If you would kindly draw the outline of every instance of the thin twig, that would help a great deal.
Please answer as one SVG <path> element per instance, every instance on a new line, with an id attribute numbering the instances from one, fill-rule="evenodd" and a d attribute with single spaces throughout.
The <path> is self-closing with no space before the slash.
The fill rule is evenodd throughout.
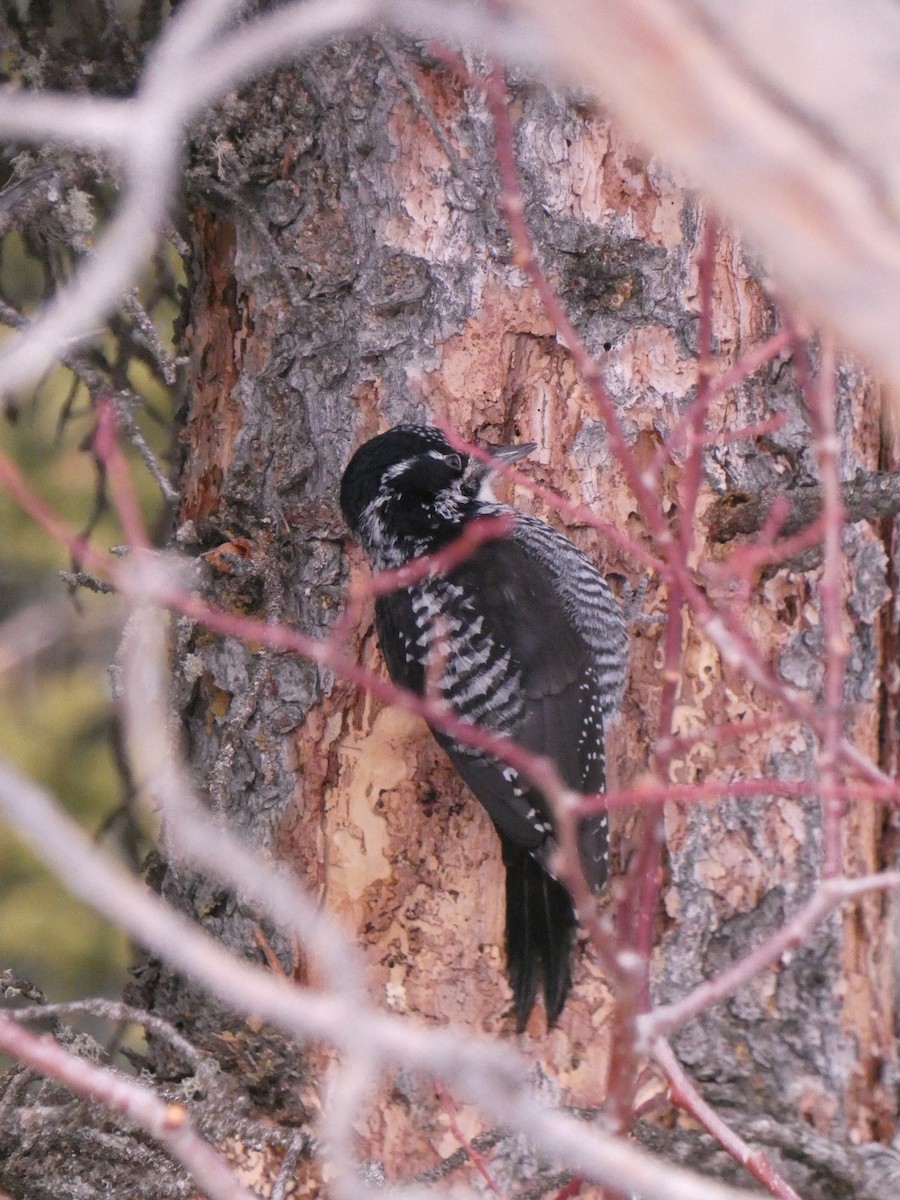
<path id="1" fill-rule="evenodd" d="M 236 957 L 116 865 L 67 818 L 44 791 L 6 764 L 0 764 L 0 811 L 67 887 L 116 921 L 130 935 L 230 1005 L 275 1024 L 301 1039 L 322 1039 L 353 1052 L 360 1029 L 381 1061 L 396 1061 L 431 1078 L 438 1079 L 460 1096 L 477 1103 L 488 1116 L 524 1133 L 538 1151 L 601 1184 L 626 1189 L 650 1200 L 664 1190 L 668 1200 L 747 1200 L 746 1194 L 651 1157 L 628 1143 L 545 1107 L 530 1092 L 525 1064 L 507 1048 L 446 1029 L 420 1026 L 409 1020 L 380 1013 L 338 993 L 311 993 Z"/>
<path id="2" fill-rule="evenodd" d="M 823 873 L 826 878 L 838 878 L 843 870 L 842 825 L 844 805 L 840 795 L 841 746 L 844 736 L 843 688 L 845 667 L 850 651 L 844 631 L 842 604 L 843 532 L 845 519 L 839 474 L 840 444 L 836 423 L 834 381 L 836 364 L 833 338 L 826 334 L 822 340 L 818 385 L 813 385 L 805 346 L 795 343 L 795 359 L 813 428 L 813 440 L 822 482 L 822 507 L 824 565 L 819 591 L 824 639 L 824 711 L 820 735 L 819 772 L 822 788 L 823 836 Z"/>
<path id="3" fill-rule="evenodd" d="M 710 405 L 710 377 L 712 370 L 712 292 L 718 229 L 716 220 L 708 212 L 704 219 L 697 262 L 698 287 L 700 308 L 699 318 L 697 372 L 698 377 L 696 398 L 691 407 L 690 417 L 685 422 L 687 454 L 678 485 L 679 501 L 678 521 L 682 550 L 686 558 L 691 557 L 695 535 L 695 518 L 702 477 L 703 453 L 703 432 Z"/>
<path id="4" fill-rule="evenodd" d="M 0 1013 L 0 1047 L 5 1053 L 63 1084 L 75 1093 L 94 1100 L 138 1125 L 165 1148 L 169 1154 L 187 1169 L 200 1189 L 213 1200 L 252 1200 L 251 1194 L 240 1184 L 222 1156 L 194 1131 L 186 1108 L 179 1104 L 165 1102 L 150 1088 L 119 1072 L 97 1066 L 83 1058 L 70 1054 L 52 1039 L 31 1033 L 17 1021 Z"/>
<path id="5" fill-rule="evenodd" d="M 163 1038 L 201 1074 L 213 1075 L 218 1073 L 218 1067 L 209 1057 L 198 1050 L 167 1021 L 156 1015 L 122 1003 L 101 998 L 96 998 L 53 1004 L 38 1004 L 16 1009 L 10 1014 L 17 1021 L 25 1022 L 53 1017 L 66 1017 L 83 1012 L 106 1020 L 139 1025 Z"/>
<path id="6" fill-rule="evenodd" d="M 803 1200 L 776 1170 L 766 1155 L 753 1149 L 719 1117 L 715 1111 L 702 1097 L 679 1063 L 667 1042 L 658 1038 L 652 1049 L 653 1057 L 669 1082 L 672 1101 L 699 1122 L 731 1156 L 768 1190 L 778 1200 Z"/>
<path id="7" fill-rule="evenodd" d="M 448 1119 L 448 1125 L 454 1137 L 458 1140 L 465 1151 L 469 1159 L 484 1180 L 489 1190 L 501 1200 L 505 1200 L 504 1194 L 496 1183 L 483 1155 L 473 1144 L 464 1132 L 459 1124 L 456 1106 L 452 1096 L 438 1083 L 435 1088 Z"/>
<path id="8" fill-rule="evenodd" d="M 783 927 L 719 975 L 705 982 L 678 1000 L 657 1008 L 639 1017 L 637 1023 L 642 1045 L 648 1049 L 658 1037 L 666 1037 L 707 1010 L 719 1004 L 764 971 L 776 965 L 783 955 L 794 947 L 803 943 L 815 928 L 842 904 L 871 891 L 900 889 L 900 871 L 887 872 L 850 879 L 825 879 L 810 900 L 790 918 Z"/>

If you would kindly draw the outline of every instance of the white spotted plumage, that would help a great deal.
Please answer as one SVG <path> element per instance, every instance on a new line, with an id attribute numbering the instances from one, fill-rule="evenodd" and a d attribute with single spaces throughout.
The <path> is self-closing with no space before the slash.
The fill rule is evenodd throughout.
<path id="1" fill-rule="evenodd" d="M 450 544 L 471 520 L 504 515 L 513 524 L 509 537 L 483 545 L 446 576 L 429 575 L 411 586 L 377 598 L 376 621 L 380 645 L 393 679 L 420 695 L 431 687 L 456 716 L 553 760 L 567 788 L 596 793 L 605 787 L 604 732 L 620 705 L 624 684 L 628 635 L 615 597 L 595 567 L 569 540 L 545 523 L 495 501 L 484 486 L 486 471 L 455 452 L 436 429 L 402 425 L 362 446 L 345 472 L 341 492 L 342 509 L 376 569 L 398 566 Z M 548 1016 L 555 1020 L 569 986 L 569 950 L 576 926 L 570 900 L 549 869 L 555 847 L 552 818 L 542 794 L 509 765 L 434 728 L 434 734 L 491 817 L 499 833 L 507 870 L 507 958 L 520 1026 L 527 1017 L 542 977 Z M 600 888 L 608 872 L 607 820 L 603 812 L 582 821 L 579 838 L 582 866 L 591 886 Z M 518 451 L 499 451 L 511 461 Z"/>

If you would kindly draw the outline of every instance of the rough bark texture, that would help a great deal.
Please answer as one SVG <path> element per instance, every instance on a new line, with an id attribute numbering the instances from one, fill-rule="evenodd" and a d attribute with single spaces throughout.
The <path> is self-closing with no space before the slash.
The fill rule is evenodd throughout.
<path id="1" fill-rule="evenodd" d="M 199 572 L 216 602 L 327 634 L 349 576 L 364 569 L 359 552 L 346 541 L 336 500 L 341 468 L 359 442 L 398 420 L 443 417 L 468 437 L 534 439 L 533 476 L 639 537 L 642 528 L 587 393 L 519 269 L 497 213 L 492 133 L 481 96 L 411 48 L 365 39 L 333 47 L 230 98 L 193 138 L 189 341 L 194 387 L 184 422 L 180 545 L 203 555 Z M 498 846 L 486 816 L 459 783 L 422 724 L 293 659 L 269 655 L 182 624 L 175 634 L 177 689 L 193 767 L 213 806 L 265 853 L 290 863 L 360 944 L 379 1003 L 432 1020 L 515 1036 L 502 952 L 502 880 Z M 523 83 L 512 90 L 528 215 L 545 268 L 601 366 L 635 446 L 651 457 L 695 389 L 698 203 L 654 162 L 646 165 L 600 113 Z M 881 900 L 875 896 L 828 922 L 789 960 L 683 1031 L 675 1048 L 711 1099 L 747 1131 L 755 1121 L 804 1130 L 841 1144 L 888 1137 L 894 1120 L 892 984 Z M 758 942 L 803 901 L 817 877 L 818 805 L 774 798 L 667 810 L 668 877 L 655 964 L 655 996 L 671 1000 Z M 303 1123 L 315 1109 L 320 1053 L 299 1064 L 294 1051 L 216 1009 L 155 962 L 143 963 L 136 990 L 142 1003 L 163 1010 L 204 1046 L 229 1047 L 236 1069 L 253 1073 L 253 1100 L 283 1123 Z M 710 431 L 730 430 L 782 411 L 789 419 L 777 434 L 710 448 L 702 508 L 731 491 L 754 495 L 780 483 L 814 481 L 808 429 L 790 371 L 767 369 L 714 406 Z M 574 993 L 554 1031 L 537 1011 L 520 1043 L 543 1086 L 562 1101 L 590 1105 L 602 1100 L 609 997 L 589 952 L 576 964 Z M 884 647 L 880 613 L 888 595 L 883 530 L 860 522 L 845 537 L 853 622 L 847 692 L 856 744 L 878 756 Z M 816 572 L 779 571 L 762 585 L 748 608 L 747 625 L 793 685 L 818 695 L 823 677 Z M 362 1156 L 380 1159 L 392 1179 L 457 1149 L 428 1081 L 397 1077 L 368 1112 Z M 815 773 L 815 746 L 805 732 L 781 724 L 721 748 L 698 744 L 673 770 L 679 782 L 768 771 L 797 778 Z M 771 331 L 774 313 L 740 244 L 727 234 L 719 240 L 715 272 L 717 353 L 725 364 Z M 678 730 L 766 713 L 768 702 L 689 627 Z M 635 623 L 630 686 L 611 756 L 614 781 L 626 784 L 646 763 L 658 703 L 661 625 Z M 256 955 L 255 914 L 172 861 L 156 869 L 157 886 L 230 945 Z M 845 363 L 839 388 L 844 477 L 883 466 L 876 396 L 867 378 Z M 862 872 L 882 866 L 882 812 L 854 806 L 846 822 L 848 868 Z M 613 577 L 640 583 L 641 571 L 589 528 L 567 525 L 571 537 Z M 835 1198 L 834 1175 L 787 1165 L 807 1197 Z M 353 634 L 352 650 L 370 667 L 379 664 L 369 611 Z M 511 1151 L 496 1174 L 526 1180 L 535 1164 Z M 524 494 L 516 502 L 564 527 L 567 521 Z M 663 1150 L 681 1135 L 658 1126 L 651 1135 Z M 287 970 L 292 949 L 265 930 Z M 662 611 L 654 580 L 644 610 Z M 449 138 L 452 162 L 432 123 Z"/>

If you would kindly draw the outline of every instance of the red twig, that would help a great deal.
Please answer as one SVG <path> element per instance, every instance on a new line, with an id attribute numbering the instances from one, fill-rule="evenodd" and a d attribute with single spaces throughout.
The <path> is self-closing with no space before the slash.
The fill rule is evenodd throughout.
<path id="1" fill-rule="evenodd" d="M 502 1200 L 505 1200 L 505 1194 L 496 1183 L 484 1157 L 465 1134 L 458 1122 L 456 1106 L 451 1094 L 438 1082 L 435 1088 L 448 1119 L 449 1128 L 460 1144 L 466 1151 L 472 1163 L 481 1175 L 491 1192 Z"/>
<path id="2" fill-rule="evenodd" d="M 668 738 L 661 735 L 657 742 L 657 750 L 665 753 L 671 758 L 681 755 L 694 746 L 707 742 L 717 746 L 725 741 L 754 736 L 785 720 L 778 712 L 761 713 L 745 719 L 708 725 L 699 725 L 693 729 Z"/>
<path id="3" fill-rule="evenodd" d="M 755 779 L 711 780 L 688 783 L 664 782 L 648 774 L 631 786 L 595 796 L 584 796 L 572 792 L 571 801 L 579 817 L 606 810 L 611 812 L 638 807 L 644 809 L 667 802 L 687 804 L 721 800 L 726 798 L 745 799 L 774 796 L 797 797 L 814 797 L 822 794 L 818 780 L 803 779 L 793 780 L 772 776 L 761 776 Z M 871 781 L 838 785 L 836 794 L 842 801 L 859 800 L 892 805 L 900 802 L 900 780 Z"/>
<path id="4" fill-rule="evenodd" d="M 222 1156 L 196 1133 L 183 1104 L 165 1102 L 153 1090 L 118 1072 L 100 1067 L 68 1052 L 51 1037 L 36 1035 L 8 1016 L 0 1014 L 0 1049 L 12 1057 L 64 1085 L 77 1094 L 98 1102 L 108 1109 L 132 1121 L 162 1145 L 168 1153 L 188 1170 L 199 1188 L 213 1200 L 252 1200 L 251 1194 L 240 1184 Z"/>
<path id="5" fill-rule="evenodd" d="M 356 598 L 367 597 L 377 598 L 402 588 L 406 588 L 430 576 L 447 574 L 471 557 L 475 550 L 488 541 L 505 538 L 512 532 L 514 524 L 513 519 L 504 515 L 497 517 L 484 517 L 471 522 L 465 526 L 461 534 L 440 551 L 414 559 L 400 567 L 381 571 L 351 584 L 349 595 Z"/>
<path id="6" fill-rule="evenodd" d="M 585 814 L 582 798 L 576 793 L 563 789 L 548 797 L 553 811 L 558 849 L 553 865 L 558 878 L 563 882 L 571 894 L 580 923 L 588 936 L 596 958 L 609 982 L 615 997 L 639 991 L 642 974 L 642 965 L 634 961 L 634 955 L 621 955 L 619 939 L 609 923 L 600 916 L 596 897 L 588 885 L 581 863 L 578 842 L 578 832 L 581 819 Z M 594 811 L 603 806 L 604 796 L 597 796 L 591 801 L 597 805 Z"/>
<path id="7" fill-rule="evenodd" d="M 408 587 L 428 577 L 446 574 L 465 561 L 482 545 L 489 541 L 506 537 L 511 532 L 512 524 L 509 518 L 502 516 L 478 519 L 466 525 L 461 534 L 439 552 L 412 560 L 401 567 L 382 571 L 355 579 L 348 588 L 345 608 L 332 630 L 330 639 L 341 645 L 346 634 L 358 621 L 365 603 L 370 599 L 376 599 L 400 588 Z"/>
<path id="8" fill-rule="evenodd" d="M 762 437 L 778 431 L 785 425 L 787 418 L 786 414 L 782 413 L 733 430 L 722 430 L 705 434 L 698 440 L 700 445 L 705 447 L 730 443 Z"/>
<path id="9" fill-rule="evenodd" d="M 0 484 L 20 507 L 25 512 L 47 533 L 50 538 L 64 547 L 74 562 L 86 566 L 106 578 L 107 572 L 112 560 L 106 555 L 94 549 L 87 540 L 59 516 L 56 512 L 30 485 L 8 455 L 0 451 Z"/>
<path id="10" fill-rule="evenodd" d="M 792 331 L 786 328 L 778 331 L 768 339 L 746 352 L 733 364 L 723 372 L 710 380 L 708 391 L 705 395 L 698 394 L 669 431 L 663 444 L 657 452 L 650 469 L 654 476 L 659 472 L 663 463 L 682 443 L 687 435 L 687 430 L 695 424 L 698 413 L 706 411 L 711 402 L 743 381 L 790 344 L 792 340 Z"/>
<path id="11" fill-rule="evenodd" d="M 554 1200 L 571 1200 L 580 1193 L 584 1180 L 582 1176 L 574 1176 L 557 1194 Z"/>
<path id="12" fill-rule="evenodd" d="M 617 1129 L 628 1131 L 634 1119 L 634 1108 L 641 1058 L 636 1020 L 649 1006 L 649 969 L 661 882 L 664 841 L 663 807 L 670 770 L 670 759 L 657 740 L 653 761 L 653 778 L 660 788 L 660 798 L 654 803 L 644 805 L 636 834 L 637 848 L 627 874 L 619 908 L 618 928 L 622 951 L 618 957 L 631 967 L 624 975 L 625 985 L 614 1000 L 618 1029 L 611 1043 L 607 1103 Z M 682 667 L 683 622 L 681 591 L 675 583 L 668 594 L 659 724 L 660 739 L 671 739 Z"/>
<path id="13" fill-rule="evenodd" d="M 678 1062 L 669 1045 L 661 1038 L 653 1046 L 653 1056 L 669 1083 L 672 1102 L 695 1118 L 728 1153 L 774 1196 L 781 1200 L 801 1200 L 800 1196 L 776 1170 L 766 1155 L 753 1149 L 725 1123 L 704 1099 Z"/>
<path id="14" fill-rule="evenodd" d="M 843 802 L 840 796 L 840 762 L 844 728 L 843 705 L 844 670 L 849 651 L 843 627 L 842 588 L 844 509 L 839 472 L 840 442 L 837 434 L 834 391 L 835 355 L 833 337 L 823 335 L 818 386 L 813 385 L 806 346 L 798 341 L 794 344 L 798 376 L 806 398 L 814 435 L 814 444 L 822 482 L 823 569 L 819 592 L 824 640 L 824 712 L 821 726 L 819 764 L 822 788 L 823 822 L 823 874 L 831 879 L 841 874 L 843 865 L 842 836 Z"/>
<path id="15" fill-rule="evenodd" d="M 574 502 L 557 492 L 537 483 L 519 469 L 507 464 L 498 463 L 485 448 L 468 441 L 443 422 L 437 423 L 450 444 L 456 449 L 491 465 L 512 482 L 545 502 L 555 510 L 572 518 L 573 522 L 587 525 L 618 546 L 627 555 L 657 574 L 665 574 L 667 570 L 666 564 L 635 539 L 623 533 L 621 529 L 597 516 L 589 507 Z"/>
<path id="16" fill-rule="evenodd" d="M 707 573 L 710 578 L 719 580 L 722 584 L 737 583 L 745 594 L 742 598 L 745 604 L 748 598 L 747 593 L 755 582 L 759 571 L 765 567 L 779 564 L 800 556 L 821 542 L 825 521 L 821 517 L 796 534 L 778 541 L 774 539 L 787 514 L 787 502 L 780 506 L 777 500 L 755 542 L 737 545 L 725 561 L 719 564 L 710 564 Z"/>
<path id="17" fill-rule="evenodd" d="M 130 471 L 117 438 L 118 419 L 114 402 L 107 398 L 100 398 L 96 408 L 97 416 L 93 442 L 95 452 L 106 473 L 113 504 L 129 546 L 135 549 L 149 549 L 150 545 Z"/>
<path id="18" fill-rule="evenodd" d="M 766 340 L 742 354 L 740 358 L 722 373 L 711 380 L 709 391 L 711 400 L 731 389 L 754 373 L 788 346 L 792 340 L 792 333 L 790 329 L 780 329 Z"/>
<path id="19" fill-rule="evenodd" d="M 657 1008 L 637 1019 L 643 1046 L 650 1048 L 657 1037 L 666 1036 L 710 1008 L 720 1003 L 765 970 L 774 966 L 785 953 L 805 940 L 816 926 L 844 902 L 872 890 L 900 890 L 900 870 L 850 879 L 825 879 L 812 897 L 782 928 L 715 978 L 705 982 L 677 1001 Z"/>
<path id="20" fill-rule="evenodd" d="M 678 484 L 679 506 L 678 521 L 682 550 L 685 558 L 690 557 L 694 544 L 694 530 L 697 503 L 702 479 L 703 449 L 703 431 L 707 418 L 710 398 L 709 381 L 712 368 L 712 291 L 715 249 L 718 237 L 717 222 L 708 213 L 705 219 L 697 262 L 698 284 L 700 307 L 698 336 L 697 395 L 691 407 L 691 418 L 683 423 L 686 429 L 687 457 Z"/>

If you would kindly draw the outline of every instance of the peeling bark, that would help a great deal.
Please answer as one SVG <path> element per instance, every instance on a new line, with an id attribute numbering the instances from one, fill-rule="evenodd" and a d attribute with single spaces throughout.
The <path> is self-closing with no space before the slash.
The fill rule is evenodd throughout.
<path id="1" fill-rule="evenodd" d="M 342 528 L 336 500 L 341 469 L 358 443 L 397 420 L 444 418 L 468 437 L 535 440 L 532 476 L 640 538 L 641 524 L 585 388 L 519 269 L 497 215 L 491 130 L 481 97 L 420 52 L 361 41 L 336 46 L 233 97 L 194 139 L 194 179 L 210 177 L 234 199 L 226 216 L 195 204 L 190 327 L 192 400 L 184 421 L 181 519 L 198 549 L 242 545 L 242 551 L 204 559 L 200 579 L 216 601 L 327 635 L 349 575 L 364 569 Z M 197 778 L 248 841 L 291 865 L 358 941 L 376 1000 L 394 1010 L 512 1037 L 514 1026 L 502 957 L 502 868 L 492 827 L 421 724 L 296 661 L 216 639 L 183 624 L 176 633 L 178 698 Z M 528 216 L 547 272 L 598 361 L 634 444 L 651 457 L 696 388 L 698 202 L 652 160 L 646 164 L 603 115 L 524 84 L 514 94 Z M 675 1049 L 711 1097 L 748 1126 L 762 1116 L 840 1143 L 888 1137 L 896 1103 L 883 1071 L 894 1059 L 891 962 L 883 949 L 884 901 L 874 896 L 829 921 L 792 958 L 680 1032 Z M 811 800 L 775 799 L 666 808 L 668 874 L 655 961 L 655 998 L 673 999 L 753 946 L 797 908 L 818 877 L 819 808 Z M 719 746 L 697 743 L 672 769 L 679 783 L 767 771 L 794 778 L 815 773 L 815 746 L 800 727 L 754 725 L 771 705 L 689 624 L 676 722 L 679 733 L 724 721 L 748 721 L 748 736 Z M 715 403 L 708 428 L 714 436 L 783 411 L 786 424 L 765 439 L 711 444 L 700 509 L 708 515 L 728 497 L 814 481 L 808 429 L 791 375 L 769 367 Z M 588 951 L 575 964 L 573 996 L 554 1031 L 536 1011 L 520 1044 L 546 1088 L 563 1102 L 592 1106 L 603 1100 L 610 995 Z M 846 534 L 848 592 L 855 612 L 847 687 L 856 744 L 877 756 L 882 729 L 885 577 L 884 531 L 855 525 Z M 822 686 L 818 571 L 778 571 L 750 598 L 745 623 L 789 681 L 816 696 Z M 392 1179 L 457 1149 L 428 1081 L 393 1079 L 360 1128 L 363 1157 L 379 1159 Z M 723 234 L 714 264 L 716 361 L 725 365 L 772 330 L 774 313 L 738 239 Z M 629 690 L 610 753 L 614 783 L 628 784 L 646 765 L 660 698 L 660 626 L 635 624 Z M 258 956 L 254 914 L 171 861 L 160 869 L 159 887 L 231 945 Z M 844 478 L 882 467 L 875 387 L 849 363 L 842 368 L 840 410 Z M 228 1037 L 252 1048 L 254 1032 L 196 998 L 157 964 L 144 964 L 140 1000 L 178 1017 L 201 1043 Z M 638 584 L 642 571 L 591 530 L 518 493 L 513 501 L 562 527 L 609 574 Z M 844 844 L 853 871 L 883 864 L 882 813 L 859 805 L 849 813 Z M 261 1108 L 304 1122 L 320 1101 L 308 1091 L 323 1062 L 317 1050 L 300 1078 L 256 1095 Z M 351 633 L 351 649 L 368 667 L 378 665 L 370 611 Z M 508 1155 L 497 1174 L 510 1187 L 535 1169 L 527 1156 Z M 662 612 L 663 593 L 651 580 L 644 610 Z M 265 930 L 287 970 L 292 948 Z M 276 1045 L 265 1063 L 280 1071 L 288 1050 Z M 628 853 L 629 820 L 619 818 L 620 857 Z"/>

